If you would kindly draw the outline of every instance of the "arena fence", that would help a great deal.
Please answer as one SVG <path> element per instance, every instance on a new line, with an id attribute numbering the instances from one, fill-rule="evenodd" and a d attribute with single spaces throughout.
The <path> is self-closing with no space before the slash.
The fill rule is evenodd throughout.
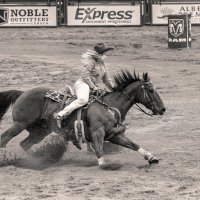
<path id="1" fill-rule="evenodd" d="M 191 18 L 192 24 L 200 25 L 200 4 L 199 0 L 115 0 L 111 1 L 103 0 L 19 0 L 0 0 L 0 27 L 38 27 L 42 26 L 46 27 L 69 26 L 141 26 L 146 24 L 157 25 L 166 25 L 168 22 L 168 15 L 178 14 L 182 14 L 186 13 L 191 14 Z"/>

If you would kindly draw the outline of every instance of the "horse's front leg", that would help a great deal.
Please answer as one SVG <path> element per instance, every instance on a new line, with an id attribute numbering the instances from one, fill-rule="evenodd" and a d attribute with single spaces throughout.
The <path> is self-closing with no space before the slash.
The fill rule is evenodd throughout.
<path id="1" fill-rule="evenodd" d="M 95 152 L 98 158 L 98 163 L 100 167 L 104 165 L 105 163 L 105 161 L 103 155 L 104 155 L 103 148 L 103 144 L 105 133 L 105 131 L 103 127 L 100 127 L 94 130 L 91 130 L 92 141 Z"/>
<path id="2" fill-rule="evenodd" d="M 119 135 L 115 135 L 113 138 L 112 137 L 109 141 L 115 144 L 121 145 L 121 146 L 132 149 L 132 150 L 136 151 L 144 157 L 144 159 L 148 160 L 149 164 L 153 164 L 154 163 L 158 164 L 159 162 L 160 161 L 149 152 L 142 148 L 137 144 L 133 142 L 129 139 L 123 134 L 117 134 Z"/>

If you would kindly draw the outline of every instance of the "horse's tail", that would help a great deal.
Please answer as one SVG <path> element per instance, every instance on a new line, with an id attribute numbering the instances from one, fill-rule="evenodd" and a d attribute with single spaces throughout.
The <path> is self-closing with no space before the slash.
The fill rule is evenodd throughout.
<path id="1" fill-rule="evenodd" d="M 23 93 L 22 91 L 14 90 L 10 90 L 8 91 L 0 92 L 0 122 L 2 118 L 7 111 L 10 106 L 15 103 L 15 102 L 19 96 Z"/>

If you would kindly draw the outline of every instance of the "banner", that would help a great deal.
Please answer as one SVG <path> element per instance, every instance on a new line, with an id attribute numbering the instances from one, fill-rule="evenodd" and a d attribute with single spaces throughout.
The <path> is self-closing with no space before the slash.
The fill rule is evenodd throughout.
<path id="1" fill-rule="evenodd" d="M 133 6 L 129 5 L 125 6 L 121 6 L 117 5 L 113 6 L 108 5 L 108 6 L 93 5 L 83 6 L 79 5 L 79 7 L 73 6 L 68 6 L 67 14 L 68 24 L 70 26 L 141 26 L 141 7 L 139 4 Z"/>
<path id="2" fill-rule="evenodd" d="M 172 4 L 162 3 L 161 5 L 159 4 L 152 4 L 152 24 L 155 25 L 163 25 L 168 24 L 168 15 L 177 15 L 186 14 L 191 14 L 191 23 L 194 24 L 200 24 L 200 4 L 191 3 L 179 4 Z"/>
<path id="3" fill-rule="evenodd" d="M 57 13 L 56 6 L 52 7 L 44 6 L 9 6 L 5 5 L 5 6 L 0 5 L 0 27 L 40 27 L 40 26 L 44 27 L 49 26 L 57 26 Z"/>
<path id="4" fill-rule="evenodd" d="M 191 16 L 189 15 L 169 15 L 168 18 L 168 47 L 171 48 L 190 48 L 191 46 Z"/>

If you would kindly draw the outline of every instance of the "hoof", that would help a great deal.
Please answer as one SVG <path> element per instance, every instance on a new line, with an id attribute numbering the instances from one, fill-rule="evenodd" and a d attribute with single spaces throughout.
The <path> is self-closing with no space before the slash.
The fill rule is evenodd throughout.
<path id="1" fill-rule="evenodd" d="M 149 161 L 149 164 L 158 164 L 159 162 L 159 160 L 155 157 L 151 157 L 153 158 L 149 159 L 148 163 Z"/>

